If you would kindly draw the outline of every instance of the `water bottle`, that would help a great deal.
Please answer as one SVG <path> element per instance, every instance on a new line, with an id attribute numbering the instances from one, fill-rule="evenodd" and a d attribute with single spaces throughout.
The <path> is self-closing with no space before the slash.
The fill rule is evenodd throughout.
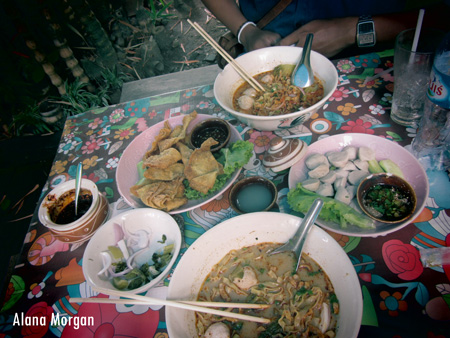
<path id="1" fill-rule="evenodd" d="M 432 69 L 430 76 L 423 116 L 419 124 L 418 132 L 412 143 L 412 152 L 419 160 L 425 169 L 436 170 L 449 170 L 450 166 L 450 32 L 444 38 L 436 52 Z"/>

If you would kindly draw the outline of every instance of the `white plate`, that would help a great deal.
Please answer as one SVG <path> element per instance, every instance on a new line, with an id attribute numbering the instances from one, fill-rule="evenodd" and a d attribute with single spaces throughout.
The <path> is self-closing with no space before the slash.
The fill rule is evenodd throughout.
<path id="1" fill-rule="evenodd" d="M 168 299 L 196 300 L 198 292 L 204 280 L 214 266 L 231 250 L 266 242 L 285 242 L 293 235 L 302 219 L 292 215 L 270 212 L 257 212 L 234 217 L 217 225 L 198 238 L 189 248 L 181 258 L 172 276 L 169 286 Z M 336 241 L 324 231 L 314 225 L 307 238 L 303 251 L 308 254 L 325 270 L 334 286 L 337 297 L 340 303 L 340 314 L 338 318 L 338 325 L 337 338 L 349 338 L 356 337 L 359 331 L 362 315 L 362 300 L 361 287 L 355 270 L 348 256 Z M 195 320 L 194 312 L 166 306 L 166 319 L 169 337 L 185 338 L 190 337 L 196 337 Z"/>
<path id="2" fill-rule="evenodd" d="M 168 265 L 162 273 L 150 282 L 136 289 L 122 292 L 136 294 L 144 292 L 160 282 L 169 272 L 176 260 L 180 250 L 182 241 L 181 234 L 179 227 L 175 220 L 168 214 L 159 210 L 148 208 L 143 208 L 126 211 L 111 219 L 101 226 L 90 240 L 84 252 L 82 265 L 83 273 L 88 284 L 92 287 L 107 289 L 116 290 L 110 282 L 102 279 L 98 276 L 98 272 L 103 268 L 100 252 L 107 250 L 109 245 L 116 245 L 115 240 L 115 235 L 113 227 L 114 223 L 123 224 L 129 231 L 134 232 L 141 229 L 145 230 L 151 234 L 151 241 L 149 247 L 157 251 L 169 244 L 174 244 L 173 256 Z M 166 242 L 160 243 L 164 235 L 167 237 Z"/>
<path id="3" fill-rule="evenodd" d="M 148 207 L 140 200 L 130 193 L 130 188 L 138 182 L 139 178 L 137 165 L 141 160 L 146 151 L 151 148 L 152 143 L 164 124 L 163 120 L 143 132 L 132 141 L 124 151 L 120 159 L 116 172 L 116 179 L 118 190 L 120 194 L 127 204 L 134 208 L 144 208 Z M 229 178 L 223 188 L 207 197 L 195 200 L 189 200 L 188 203 L 180 207 L 169 212 L 171 214 L 176 214 L 188 211 L 207 203 L 223 193 L 237 178 L 241 170 L 240 168 Z M 190 124 L 187 130 L 188 134 L 198 122 L 212 117 L 211 115 L 199 114 Z M 238 140 L 242 140 L 241 136 L 234 126 L 230 125 L 231 134 L 229 144 Z M 185 115 L 179 115 L 168 120 L 172 128 L 182 124 L 182 120 Z"/>
<path id="4" fill-rule="evenodd" d="M 359 147 L 363 146 L 368 147 L 374 150 L 378 161 L 384 159 L 390 159 L 396 163 L 401 169 L 404 174 L 405 178 L 415 190 L 417 198 L 417 207 L 412 217 L 404 222 L 393 225 L 389 225 L 375 221 L 376 228 L 372 229 L 364 229 L 351 225 L 345 229 L 341 229 L 338 223 L 330 222 L 326 222 L 319 219 L 315 222 L 325 228 L 337 233 L 353 236 L 366 237 L 374 237 L 387 234 L 400 229 L 409 224 L 420 214 L 424 207 L 429 193 L 429 188 L 428 179 L 425 171 L 415 157 L 403 147 L 387 139 L 377 136 L 359 133 L 346 133 L 327 137 L 315 142 L 310 145 L 304 159 L 298 162 L 291 167 L 289 175 L 289 189 L 294 189 L 298 183 L 306 179 L 308 170 L 305 164 L 305 160 L 312 154 L 318 153 L 323 154 L 332 151 L 338 151 L 347 146 L 352 146 Z"/>

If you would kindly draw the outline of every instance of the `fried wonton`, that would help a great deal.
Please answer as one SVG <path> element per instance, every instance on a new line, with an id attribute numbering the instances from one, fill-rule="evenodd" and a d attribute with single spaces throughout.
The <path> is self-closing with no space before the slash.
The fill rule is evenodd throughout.
<path id="1" fill-rule="evenodd" d="M 143 159 L 144 160 L 151 156 L 152 155 L 156 154 L 156 152 L 160 150 L 158 144 L 163 140 L 171 136 L 172 129 L 168 121 L 165 121 L 163 128 L 159 131 L 159 133 L 155 138 L 155 139 L 152 143 L 151 149 L 150 149 L 144 154 Z"/>
<path id="2" fill-rule="evenodd" d="M 191 149 L 186 145 L 184 143 L 178 142 L 177 144 L 176 142 L 176 147 L 177 147 L 181 155 L 183 164 L 186 165 L 187 165 L 190 157 L 193 151 L 192 149 Z"/>
<path id="3" fill-rule="evenodd" d="M 170 148 L 165 150 L 158 155 L 152 155 L 144 160 L 143 162 L 143 166 L 146 167 L 152 167 L 164 169 L 177 162 L 181 160 L 181 155 L 179 151 L 174 148 Z"/>
<path id="4" fill-rule="evenodd" d="M 184 197 L 184 186 L 182 182 L 184 178 L 179 178 L 169 182 L 165 181 L 155 182 L 144 186 L 137 190 L 137 194 L 138 194 L 143 203 L 150 207 L 166 211 L 170 211 L 179 207 L 187 203 L 188 200 Z"/>
<path id="5" fill-rule="evenodd" d="M 144 173 L 144 177 L 151 180 L 160 181 L 171 181 L 180 177 L 184 177 L 184 164 L 178 162 L 171 165 L 164 169 L 153 167 L 148 168 Z"/>
<path id="6" fill-rule="evenodd" d="M 187 165 L 184 171 L 186 177 L 189 181 L 189 184 L 191 188 L 205 194 L 213 187 L 218 175 L 223 173 L 223 168 L 221 164 L 217 162 L 210 150 L 210 148 L 218 143 L 213 138 L 209 138 L 202 144 L 200 148 L 194 150 L 190 157 Z"/>
<path id="7" fill-rule="evenodd" d="M 165 139 L 158 142 L 158 146 L 160 151 L 161 152 L 173 146 L 178 142 L 182 140 L 186 137 L 186 131 L 191 121 L 195 119 L 197 116 L 197 112 L 193 111 L 191 114 L 184 116 L 182 125 L 180 126 L 176 126 L 172 132 L 171 131 L 170 137 Z"/>

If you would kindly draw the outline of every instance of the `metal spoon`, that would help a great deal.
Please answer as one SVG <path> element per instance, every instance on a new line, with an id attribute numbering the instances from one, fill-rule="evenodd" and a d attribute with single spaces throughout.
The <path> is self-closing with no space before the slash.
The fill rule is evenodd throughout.
<path id="1" fill-rule="evenodd" d="M 79 163 L 77 169 L 75 184 L 75 216 L 77 216 L 78 210 L 78 204 L 79 194 L 81 189 L 82 171 L 82 165 L 83 164 Z"/>
<path id="2" fill-rule="evenodd" d="M 302 250 L 304 244 L 307 236 L 310 230 L 321 210 L 323 205 L 323 201 L 318 197 L 313 203 L 308 212 L 303 219 L 296 232 L 289 240 L 289 241 L 273 250 L 268 254 L 270 255 L 287 251 L 292 251 L 296 254 L 297 258 L 296 272 L 300 263 Z"/>
<path id="3" fill-rule="evenodd" d="M 302 53 L 301 58 L 299 62 L 294 69 L 291 76 L 291 83 L 298 87 L 302 88 L 311 86 L 314 82 L 314 75 L 311 67 L 310 60 L 310 55 L 313 38 L 313 34 L 309 33 L 306 38 Z"/>

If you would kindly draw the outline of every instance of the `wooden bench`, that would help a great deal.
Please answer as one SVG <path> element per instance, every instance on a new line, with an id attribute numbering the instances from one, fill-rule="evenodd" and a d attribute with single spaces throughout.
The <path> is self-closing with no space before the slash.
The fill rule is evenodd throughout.
<path id="1" fill-rule="evenodd" d="M 220 72 L 222 70 L 216 65 L 213 65 L 204 67 L 162 75 L 141 80 L 124 83 L 120 99 L 120 102 L 125 102 L 170 92 L 177 91 L 194 87 L 209 83 L 213 84 L 216 77 Z"/>

